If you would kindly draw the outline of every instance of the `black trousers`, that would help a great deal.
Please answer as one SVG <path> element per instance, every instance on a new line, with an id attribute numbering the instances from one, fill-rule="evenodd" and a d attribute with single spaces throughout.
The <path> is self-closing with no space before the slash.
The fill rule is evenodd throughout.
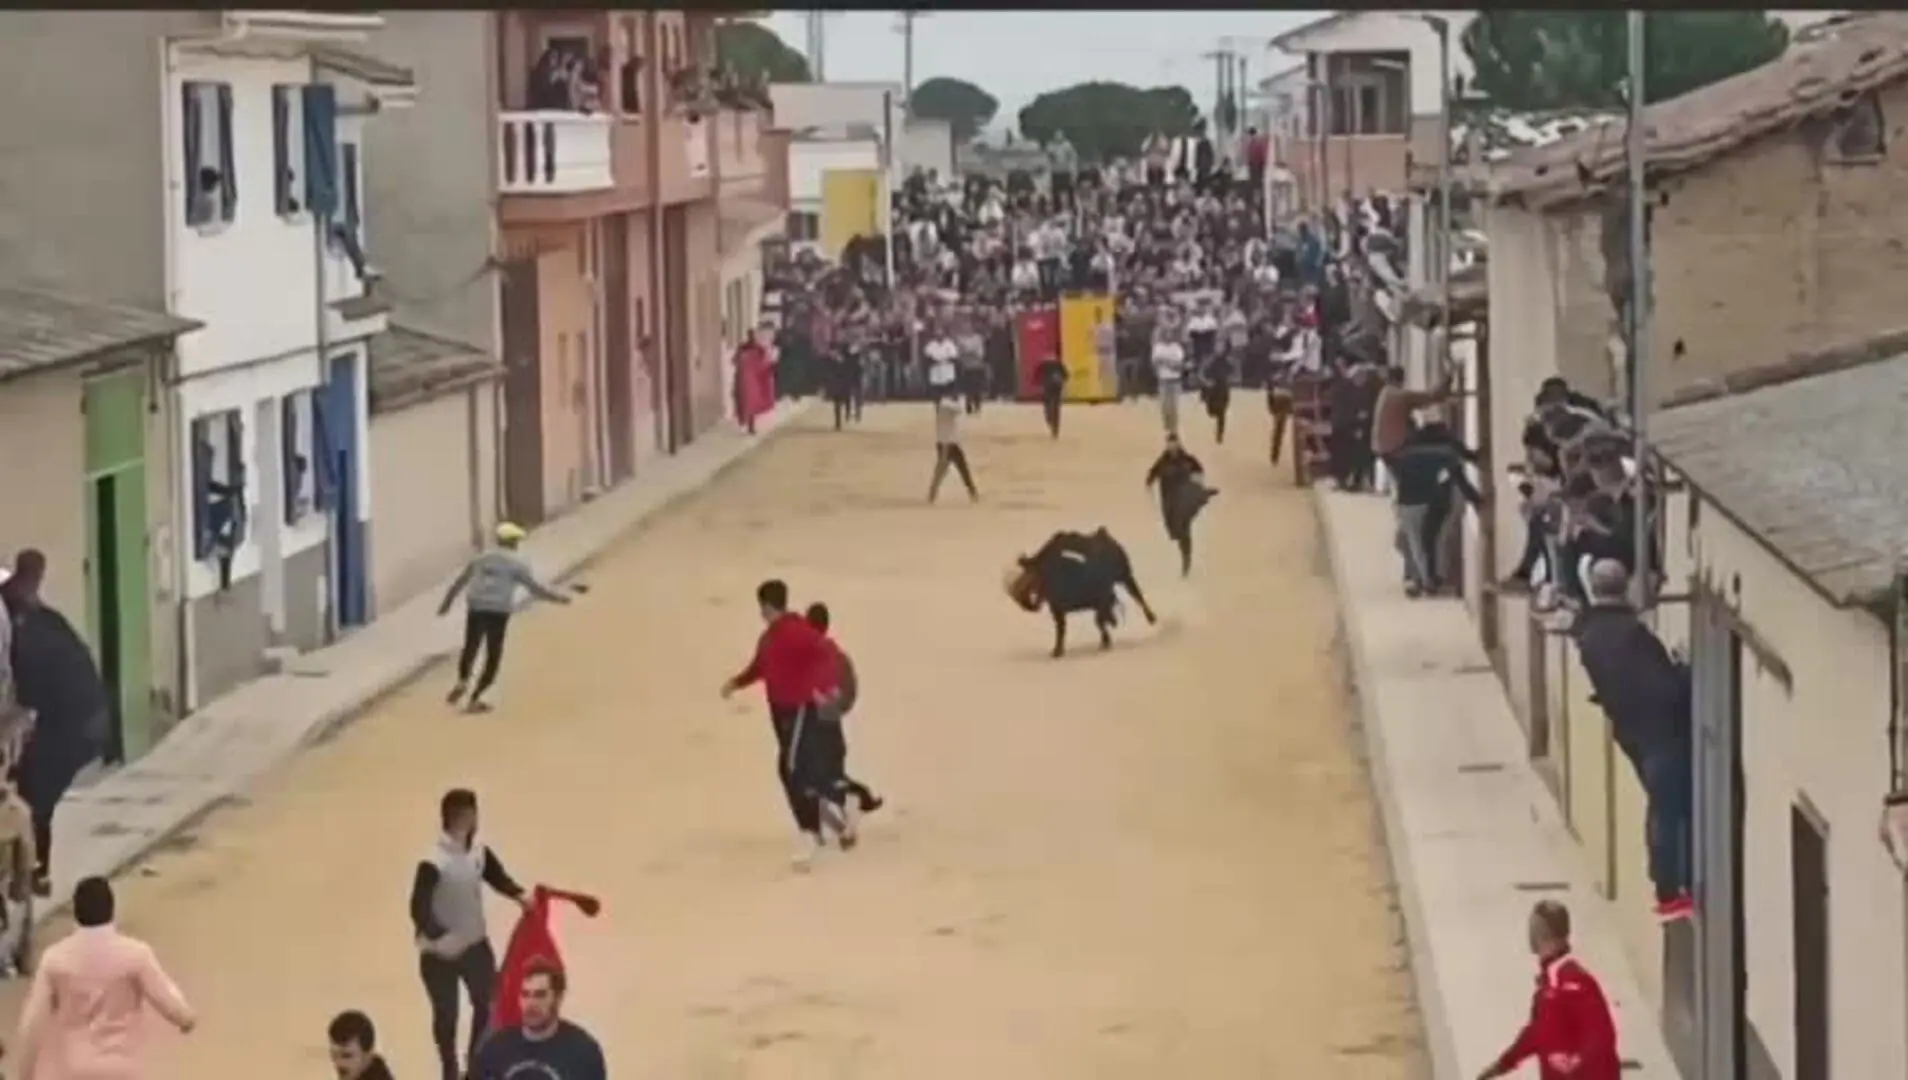
<path id="1" fill-rule="evenodd" d="M 827 748 L 814 735 L 820 725 L 813 704 L 800 707 L 771 707 L 771 719 L 777 743 L 777 774 L 792 817 L 800 831 L 818 835 L 821 828 L 820 799 L 819 795 L 826 771 L 824 754 Z"/>
<path id="2" fill-rule="evenodd" d="M 934 501 L 949 469 L 956 471 L 971 497 L 978 498 L 978 493 L 963 448 L 957 443 L 937 444 L 935 465 L 932 474 L 928 501 Z"/>
<path id="3" fill-rule="evenodd" d="M 94 755 L 86 747 L 56 745 L 43 738 L 30 738 L 18 763 L 16 778 L 19 792 L 30 808 L 37 855 L 37 870 L 45 874 L 50 868 L 53 843 L 53 817 L 59 802 Z M 40 723 L 49 723 L 49 718 L 42 717 Z"/>
<path id="4" fill-rule="evenodd" d="M 457 1030 L 460 983 L 471 1002 L 472 1017 L 467 1059 L 474 1059 L 490 1016 L 498 962 L 488 941 L 483 940 L 451 959 L 423 952 L 419 956 L 419 972 L 429 1001 L 433 1041 L 437 1051 L 444 1080 L 459 1080 L 464 1074 L 457 1057 Z"/>
<path id="5" fill-rule="evenodd" d="M 471 695 L 473 699 L 480 696 L 494 684 L 500 666 L 510 615 L 500 612 L 467 611 L 463 643 L 457 667 L 458 684 L 468 683 L 480 647 L 484 654 L 484 661 Z"/>
<path id="6" fill-rule="evenodd" d="M 1058 391 L 1050 390 L 1042 392 L 1042 409 L 1045 423 L 1053 437 L 1057 438 L 1060 432 L 1062 404 L 1062 394 Z"/>

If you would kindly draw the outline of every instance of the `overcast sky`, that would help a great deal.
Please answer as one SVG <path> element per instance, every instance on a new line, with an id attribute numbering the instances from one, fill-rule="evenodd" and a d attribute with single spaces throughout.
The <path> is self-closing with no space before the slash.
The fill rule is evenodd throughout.
<path id="1" fill-rule="evenodd" d="M 1268 38 L 1327 14 L 1323 11 L 1234 11 L 1215 12 L 1071 11 L 938 11 L 917 19 L 915 33 L 915 82 L 939 76 L 958 77 L 982 87 L 1001 101 L 1000 122 L 1011 124 L 1016 111 L 1044 91 L 1090 80 L 1121 81 L 1142 85 L 1177 84 L 1186 86 L 1203 108 L 1209 108 L 1216 89 L 1214 64 L 1199 55 L 1226 44 L 1249 57 L 1248 77 L 1253 82 L 1295 64 L 1293 58 L 1264 49 Z M 902 80 L 903 48 L 895 12 L 832 12 L 827 18 L 825 76 L 834 81 Z M 768 23 L 794 50 L 806 51 L 805 13 L 777 12 Z"/>

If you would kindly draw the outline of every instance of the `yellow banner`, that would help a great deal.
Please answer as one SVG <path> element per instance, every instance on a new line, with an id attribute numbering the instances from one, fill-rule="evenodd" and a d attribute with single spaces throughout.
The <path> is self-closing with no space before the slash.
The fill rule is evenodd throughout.
<path id="1" fill-rule="evenodd" d="M 880 214 L 881 194 L 881 177 L 879 169 L 832 169 L 824 171 L 822 179 L 822 211 L 819 229 L 823 256 L 839 262 L 848 243 L 858 236 L 875 236 L 881 232 L 885 215 Z"/>
<path id="2" fill-rule="evenodd" d="M 1101 294 L 1063 298 L 1060 304 L 1060 358 L 1067 371 L 1066 400 L 1091 402 L 1116 400 L 1118 388 L 1117 360 L 1115 350 L 1115 301 L 1109 296 Z"/>

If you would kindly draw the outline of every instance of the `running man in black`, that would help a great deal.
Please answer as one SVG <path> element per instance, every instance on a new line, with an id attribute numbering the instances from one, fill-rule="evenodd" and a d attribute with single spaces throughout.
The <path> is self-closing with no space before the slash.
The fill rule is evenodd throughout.
<path id="1" fill-rule="evenodd" d="M 1062 406 L 1065 388 L 1069 375 L 1065 366 L 1059 359 L 1049 357 L 1036 367 L 1035 376 L 1039 389 L 1044 420 L 1052 436 L 1057 439 L 1060 433 Z"/>
<path id="2" fill-rule="evenodd" d="M 1185 450 L 1177 437 L 1169 434 L 1163 451 L 1146 474 L 1145 482 L 1148 487 L 1159 485 L 1162 517 L 1167 534 L 1179 548 L 1182 560 L 1182 576 L 1189 575 L 1192 562 L 1192 522 L 1201 509 L 1218 491 L 1205 485 L 1203 464 L 1196 457 Z"/>

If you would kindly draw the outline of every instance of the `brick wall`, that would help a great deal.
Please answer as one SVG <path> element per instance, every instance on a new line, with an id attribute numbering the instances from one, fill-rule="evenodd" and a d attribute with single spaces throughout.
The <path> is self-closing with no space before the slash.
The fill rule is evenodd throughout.
<path id="1" fill-rule="evenodd" d="M 1908 148 L 1894 142 L 1881 160 L 1856 164 L 1837 164 L 1822 154 L 1823 129 L 1805 126 L 1768 138 L 1700 170 L 1668 181 L 1658 195 L 1653 221 L 1655 268 L 1652 397 L 1660 397 L 1696 380 L 1908 326 L 1908 164 Z M 1897 87 L 1881 99 L 1887 129 L 1898 136 L 1908 115 L 1908 87 Z"/>

